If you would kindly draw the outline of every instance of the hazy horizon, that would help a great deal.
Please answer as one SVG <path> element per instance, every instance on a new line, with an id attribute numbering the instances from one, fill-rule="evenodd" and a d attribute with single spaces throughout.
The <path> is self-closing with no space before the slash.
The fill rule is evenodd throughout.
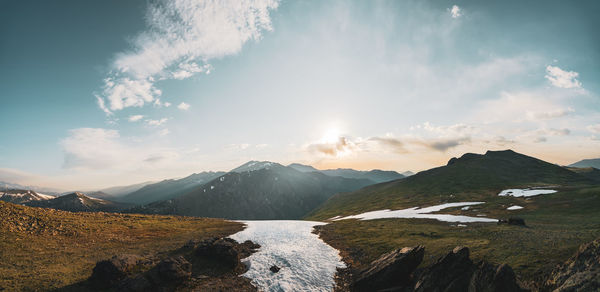
<path id="1" fill-rule="evenodd" d="M 203 171 L 228 171 L 250 160 L 308 164 L 320 169 L 338 168 L 375 169 L 416 172 L 445 164 L 449 159 L 470 152 L 511 149 L 561 166 L 600 156 L 600 35 L 596 32 L 600 3 L 589 1 L 574 3 L 559 1 L 445 2 L 437 1 L 243 1 L 206 3 L 189 0 L 165 1 L 124 1 L 38 3 L 34 4 L 16 1 L 0 3 L 0 89 L 1 95 L 0 130 L 7 142 L 0 144 L 0 181 L 65 189 L 92 189 L 180 177 Z"/>

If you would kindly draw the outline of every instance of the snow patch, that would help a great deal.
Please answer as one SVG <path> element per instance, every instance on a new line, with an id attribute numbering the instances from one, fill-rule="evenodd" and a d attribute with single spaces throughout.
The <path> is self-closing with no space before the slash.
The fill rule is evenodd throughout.
<path id="1" fill-rule="evenodd" d="M 477 217 L 472 217 L 459 215 L 437 214 L 430 214 L 447 208 L 467 206 L 483 204 L 485 202 L 459 202 L 455 203 L 449 203 L 423 208 L 413 207 L 413 208 L 398 210 L 389 210 L 389 209 L 367 212 L 361 214 L 348 216 L 336 219 L 333 221 L 351 219 L 368 220 L 388 218 L 409 218 L 432 219 L 447 222 L 459 222 L 463 223 L 468 222 L 497 222 L 497 219 Z"/>
<path id="2" fill-rule="evenodd" d="M 529 197 L 544 194 L 549 194 L 558 192 L 555 190 L 548 189 L 526 188 L 528 189 L 510 189 L 504 190 L 497 195 L 501 196 L 505 196 L 522 197 Z"/>
<path id="3" fill-rule="evenodd" d="M 506 209 L 508 210 L 516 210 L 523 209 L 523 208 L 522 206 L 514 205 L 515 206 L 511 206 Z"/>
<path id="4" fill-rule="evenodd" d="M 250 269 L 243 276 L 250 278 L 255 286 L 261 291 L 332 291 L 334 287 L 334 276 L 338 267 L 342 269 L 346 265 L 342 262 L 338 251 L 320 240 L 317 235 L 312 233 L 313 226 L 326 224 L 321 222 L 282 220 L 275 221 L 241 221 L 248 225 L 246 229 L 229 237 L 239 242 L 250 240 L 261 245 L 259 250 L 244 260 Z M 272 265 L 276 265 L 282 269 L 277 273 L 273 273 L 269 269 Z"/>

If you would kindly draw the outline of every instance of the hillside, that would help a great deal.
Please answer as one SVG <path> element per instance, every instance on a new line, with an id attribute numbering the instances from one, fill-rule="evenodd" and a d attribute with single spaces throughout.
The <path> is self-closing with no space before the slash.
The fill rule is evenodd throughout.
<path id="1" fill-rule="evenodd" d="M 362 171 L 351 169 L 347 169 L 341 168 L 335 169 L 319 170 L 309 165 L 305 165 L 297 163 L 293 163 L 288 166 L 302 172 L 319 172 L 325 174 L 329 176 L 338 176 L 346 178 L 357 179 L 367 179 L 372 181 L 376 183 L 386 182 L 406 177 L 406 176 L 395 171 L 385 171 L 376 169 L 368 171 Z"/>
<path id="2" fill-rule="evenodd" d="M 125 254 L 146 255 L 167 252 L 180 247 L 191 239 L 228 236 L 242 229 L 243 224 L 214 219 L 167 216 L 102 213 L 74 213 L 49 209 L 35 208 L 0 202 L 0 268 L 0 290 L 13 291 L 30 291 L 51 290 L 69 285 L 86 279 L 92 274 L 92 270 L 97 261 L 107 259 L 116 254 Z"/>
<path id="3" fill-rule="evenodd" d="M 155 183 L 156 182 L 151 181 L 135 184 L 122 186 L 118 186 L 106 188 L 97 191 L 109 195 L 105 198 L 109 198 L 108 196 L 112 197 L 112 198 L 124 196 L 140 189 L 145 186 Z"/>
<path id="4" fill-rule="evenodd" d="M 314 172 L 305 173 L 274 163 L 269 163 L 267 167 L 253 168 L 256 164 L 247 164 L 235 171 L 230 172 L 204 185 L 197 187 L 184 195 L 167 201 L 153 203 L 130 211 L 147 213 L 170 214 L 237 219 L 297 219 L 302 217 L 336 193 L 352 191 L 371 184 L 370 180 L 333 177 Z"/>
<path id="5" fill-rule="evenodd" d="M 120 202 L 136 204 L 146 204 L 157 201 L 168 200 L 184 194 L 196 187 L 204 184 L 224 174 L 224 172 L 203 172 L 201 173 L 193 174 L 181 179 L 170 179 L 144 186 L 138 190 L 119 198 L 115 198 L 116 201 Z"/>
<path id="6" fill-rule="evenodd" d="M 98 212 L 96 211 L 114 212 L 125 207 L 124 205 L 109 201 L 95 198 L 89 197 L 84 194 L 79 192 L 72 193 L 47 200 L 42 200 L 26 202 L 25 205 L 33 207 L 37 207 L 50 208 L 58 210 L 77 212 Z"/>
<path id="7" fill-rule="evenodd" d="M 586 168 L 592 167 L 598 169 L 600 169 L 600 158 L 596 158 L 598 159 L 585 159 L 569 165 L 569 167 Z"/>
<path id="8" fill-rule="evenodd" d="M 488 151 L 484 155 L 469 153 L 465 154 L 459 158 L 451 158 L 447 165 L 421 172 L 407 178 L 386 183 L 370 186 L 348 194 L 338 194 L 330 199 L 310 216 L 313 219 L 324 219 L 339 215 L 343 215 L 381 209 L 396 209 L 418 205 L 443 202 L 450 200 L 479 200 L 494 197 L 503 189 L 518 187 L 545 186 L 556 186 L 560 187 L 595 184 L 593 180 L 562 167 L 509 150 L 503 151 Z"/>

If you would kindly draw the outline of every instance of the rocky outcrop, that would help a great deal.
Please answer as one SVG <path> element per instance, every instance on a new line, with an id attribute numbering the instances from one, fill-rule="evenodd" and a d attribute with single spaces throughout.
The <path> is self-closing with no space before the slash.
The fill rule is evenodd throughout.
<path id="1" fill-rule="evenodd" d="M 95 287 L 103 288 L 107 288 L 112 286 L 129 276 L 134 269 L 138 264 L 140 258 L 134 255 L 120 255 L 118 256 L 113 256 L 111 259 L 98 262 L 94 268 L 90 281 Z"/>
<path id="2" fill-rule="evenodd" d="M 418 246 L 411 248 L 406 248 L 394 250 L 382 256 L 378 259 L 374 261 L 365 269 L 359 272 L 354 284 L 355 291 L 371 291 L 395 287 L 400 287 L 409 285 L 412 273 L 422 261 L 424 254 L 424 246 Z"/>
<path id="3" fill-rule="evenodd" d="M 600 238 L 590 243 L 582 245 L 573 257 L 568 260 L 562 265 L 558 266 L 551 274 L 545 284 L 546 289 L 556 291 L 596 291 L 600 290 Z"/>
<path id="4" fill-rule="evenodd" d="M 426 268 L 417 281 L 415 287 L 415 291 L 465 291 L 460 289 L 468 286 L 472 275 L 475 269 L 473 262 L 469 259 L 469 249 L 465 247 L 456 247 L 453 251 L 441 258 L 431 266 Z"/>
<path id="5" fill-rule="evenodd" d="M 235 289 L 241 291 L 251 291 L 255 290 L 248 279 L 237 277 L 248 269 L 240 261 L 255 251 L 260 246 L 249 241 L 240 244 L 230 238 L 213 238 L 200 241 L 191 241 L 178 250 L 171 253 L 172 255 L 159 261 L 130 255 L 115 256 L 111 259 L 98 262 L 88 282 L 91 289 L 104 289 L 122 291 L 164 291 L 185 290 L 214 291 Z"/>
<path id="6" fill-rule="evenodd" d="M 506 265 L 495 266 L 486 262 L 474 263 L 469 257 L 469 249 L 465 247 L 457 247 L 451 252 L 442 257 L 428 267 L 417 269 L 424 257 L 424 249 L 421 245 L 413 248 L 405 248 L 401 250 L 395 250 L 382 256 L 360 272 L 355 273 L 354 282 L 350 291 L 445 291 L 461 291 L 510 292 L 523 291 L 517 283 L 516 277 L 510 266 Z"/>

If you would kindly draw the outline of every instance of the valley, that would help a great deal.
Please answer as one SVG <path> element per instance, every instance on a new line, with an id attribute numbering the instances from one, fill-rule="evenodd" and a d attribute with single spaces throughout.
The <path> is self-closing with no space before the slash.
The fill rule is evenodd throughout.
<path id="1" fill-rule="evenodd" d="M 261 291 L 352 291 L 360 270 L 366 269 L 378 258 L 399 248 L 421 246 L 425 255 L 414 273 L 422 273 L 457 246 L 468 246 L 472 261 L 484 261 L 495 265 L 508 264 L 514 271 L 520 287 L 536 291 L 545 288 L 544 283 L 556 266 L 566 261 L 582 244 L 600 237 L 600 187 L 594 178 L 577 169 L 561 167 L 508 150 L 466 155 L 451 159 L 447 165 L 390 181 L 374 183 L 373 172 L 342 171 L 336 176 L 297 165 L 287 167 L 276 163 L 251 161 L 229 172 L 209 172 L 137 187 L 129 194 L 122 194 L 114 201 L 94 198 L 79 192 L 54 197 L 37 194 L 33 191 L 5 191 L 0 207 L 3 216 L 2 233 L 6 235 L 0 256 L 5 261 L 0 269 L 7 277 L 0 282 L 0 287 L 10 290 L 25 288 L 30 289 L 51 283 L 49 287 L 75 289 L 87 286 L 95 263 L 112 256 L 132 254 L 151 258 L 154 263 L 179 253 L 177 248 L 192 240 L 197 242 L 207 238 L 229 237 L 241 243 L 249 240 L 261 247 L 241 261 L 248 268 L 204 281 L 204 275 L 195 273 L 181 284 L 170 284 L 182 288 L 209 285 L 232 285 L 241 275 Z M 159 281 L 148 271 L 144 281 Z M 33 278 L 26 270 L 44 270 Z M 186 259 L 199 264 L 192 254 L 185 254 Z M 143 200 L 132 200 L 145 193 L 149 196 Z M 155 198 L 170 198 L 147 203 Z"/>

